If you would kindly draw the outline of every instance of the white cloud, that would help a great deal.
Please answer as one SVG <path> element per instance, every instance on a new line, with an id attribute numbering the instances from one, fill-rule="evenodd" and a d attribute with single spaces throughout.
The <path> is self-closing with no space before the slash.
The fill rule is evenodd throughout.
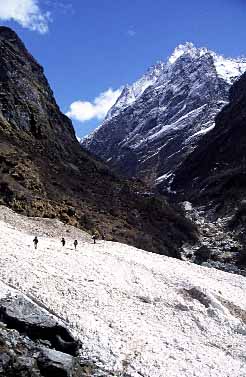
<path id="1" fill-rule="evenodd" d="M 85 101 L 81 101 L 81 100 L 74 102 L 70 105 L 70 110 L 65 114 L 69 117 L 81 122 L 90 121 L 88 120 L 96 119 L 100 120 L 104 119 L 109 109 L 113 106 L 120 95 L 123 89 L 112 90 L 110 87 L 107 91 L 103 92 L 97 97 L 95 98 L 93 102 Z"/>
<path id="2" fill-rule="evenodd" d="M 133 29 L 129 29 L 127 32 L 128 36 L 133 37 L 136 35 L 136 31 Z"/>
<path id="3" fill-rule="evenodd" d="M 32 30 L 37 31 L 42 34 L 46 33 L 48 30 L 48 23 L 50 19 L 50 15 L 49 12 L 42 12 L 39 6 L 38 0 L 5 0 L 1 1 L 0 8 L 0 19 L 4 21 L 14 20 L 24 27 Z"/>
<path id="4" fill-rule="evenodd" d="M 46 6 L 50 8 L 56 12 L 60 11 L 59 12 L 65 15 L 68 14 L 72 14 L 72 16 L 75 12 L 74 8 L 72 3 L 67 0 L 43 0 L 43 2 Z"/>

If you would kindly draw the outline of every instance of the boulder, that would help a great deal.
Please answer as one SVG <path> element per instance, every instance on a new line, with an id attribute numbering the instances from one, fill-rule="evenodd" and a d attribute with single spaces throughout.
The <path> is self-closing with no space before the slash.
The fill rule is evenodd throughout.
<path id="1" fill-rule="evenodd" d="M 78 362 L 75 358 L 70 355 L 51 349 L 44 348 L 41 352 L 37 360 L 39 368 L 42 374 L 46 377 L 82 377 L 82 371 Z"/>
<path id="2" fill-rule="evenodd" d="M 60 323 L 58 323 L 56 318 L 47 311 L 23 296 L 18 296 L 14 297 L 10 296 L 10 297 L 0 299 L 0 321 L 6 324 L 8 328 L 15 329 L 21 333 L 26 335 L 31 339 L 35 341 L 40 340 L 48 341 L 52 347 L 59 351 L 68 353 L 73 356 L 76 356 L 80 347 L 80 343 L 74 339 L 68 329 Z"/>
<path id="3" fill-rule="evenodd" d="M 209 260 L 212 259 L 213 253 L 210 248 L 204 245 L 203 245 L 197 250 L 196 250 L 195 254 L 195 258 L 194 263 L 200 264 Z"/>

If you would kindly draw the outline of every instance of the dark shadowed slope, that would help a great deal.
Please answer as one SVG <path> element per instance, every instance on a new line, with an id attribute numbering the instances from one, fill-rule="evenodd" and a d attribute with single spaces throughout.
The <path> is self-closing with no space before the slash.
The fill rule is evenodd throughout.
<path id="1" fill-rule="evenodd" d="M 246 73 L 232 87 L 230 93 L 230 102 L 217 117 L 215 128 L 206 135 L 201 141 L 197 148 L 186 160 L 180 167 L 173 182 L 172 188 L 185 194 L 185 196 L 196 202 L 217 203 L 218 205 L 217 209 L 222 211 L 222 213 L 229 211 L 243 199 L 245 199 L 246 179 Z"/>

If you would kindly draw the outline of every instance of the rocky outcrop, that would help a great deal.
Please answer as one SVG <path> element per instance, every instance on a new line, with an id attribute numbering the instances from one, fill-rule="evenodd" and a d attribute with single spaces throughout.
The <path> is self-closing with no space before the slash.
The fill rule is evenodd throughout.
<path id="1" fill-rule="evenodd" d="M 37 361 L 39 368 L 41 372 L 44 376 L 56 377 L 81 377 L 87 374 L 83 373 L 77 361 L 69 355 L 49 349 L 43 349 L 40 353 Z"/>
<path id="2" fill-rule="evenodd" d="M 0 335 L 0 347 L 1 351 L 0 358 L 0 376 L 3 377 L 57 377 L 81 377 L 86 376 L 79 364 L 78 360 L 69 355 L 57 351 L 53 349 L 43 349 L 43 347 L 38 346 L 28 338 L 19 334 L 16 330 L 10 330 L 2 327 Z"/>
<path id="3" fill-rule="evenodd" d="M 229 97 L 229 90 L 236 77 L 240 76 L 246 69 L 246 61 L 242 59 L 227 59 L 204 48 L 195 48 L 191 43 L 178 47 L 166 63 L 160 63 L 152 68 L 138 81 L 131 86 L 126 87 L 116 103 L 109 112 L 102 125 L 82 141 L 82 146 L 103 159 L 111 166 L 129 177 L 137 176 L 152 186 L 157 186 L 162 190 L 167 190 L 179 166 L 198 144 L 200 139 L 214 126 L 215 117 L 227 102 Z"/>
<path id="4" fill-rule="evenodd" d="M 17 212 L 32 216 L 59 218 L 64 222 L 94 232 L 104 233 L 107 239 L 119 241 L 142 247 L 149 251 L 176 256 L 183 241 L 196 239 L 196 230 L 187 220 L 164 200 L 145 195 L 146 189 L 142 182 L 128 181 L 120 178 L 109 170 L 103 163 L 82 150 L 75 136 L 71 121 L 60 112 L 41 67 L 30 54 L 15 33 L 7 27 L 0 27 L 0 200 L 0 204 L 8 205 Z"/>
<path id="5" fill-rule="evenodd" d="M 79 342 L 77 341 L 60 321 L 36 304 L 24 296 L 10 289 L 6 296 L 0 299 L 0 376 L 5 377 L 62 377 L 80 377 L 85 376 L 83 369 L 79 362 L 78 353 L 80 346 Z"/>
<path id="6" fill-rule="evenodd" d="M 73 337 L 66 328 L 57 322 L 57 319 L 53 318 L 47 311 L 47 313 L 31 301 L 29 301 L 23 296 L 15 297 L 17 298 L 9 297 L 0 300 L 0 320 L 7 325 L 8 328 L 16 329 L 19 333 L 26 334 L 31 340 L 43 340 L 47 342 L 58 351 L 65 352 L 74 356 L 78 355 L 79 343 L 75 341 Z"/>
<path id="7" fill-rule="evenodd" d="M 210 211 L 207 211 L 207 206 L 196 208 L 190 204 L 189 210 L 186 209 L 186 215 L 199 227 L 200 233 L 199 242 L 193 246 L 187 245 L 183 245 L 181 254 L 181 258 L 204 266 L 216 268 L 228 272 L 239 274 L 246 276 L 245 263 L 245 240 L 244 231 L 237 225 L 239 213 L 232 218 L 228 217 L 215 218 L 215 216 L 211 216 Z M 186 201 L 184 207 L 188 208 L 188 204 Z"/>

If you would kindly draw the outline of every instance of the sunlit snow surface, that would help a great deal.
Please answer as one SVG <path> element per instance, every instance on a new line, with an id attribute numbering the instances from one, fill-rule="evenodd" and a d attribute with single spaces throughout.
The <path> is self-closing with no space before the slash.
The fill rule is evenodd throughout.
<path id="1" fill-rule="evenodd" d="M 0 279 L 37 299 L 61 316 L 80 338 L 83 344 L 83 353 L 109 371 L 115 371 L 115 376 L 120 376 L 122 371 L 126 371 L 128 376 L 169 377 L 189 377 L 193 376 L 206 377 L 246 377 L 246 282 L 245 278 L 142 251 L 122 244 L 101 241 L 94 246 L 86 234 L 66 227 L 57 221 L 52 225 L 52 220 L 45 221 L 22 218 L 0 206 Z M 37 233 L 40 239 L 38 250 L 34 250 L 32 243 L 33 238 Z M 73 251 L 73 241 L 76 236 L 79 242 L 78 251 Z M 61 247 L 60 236 L 65 235 L 67 242 L 65 248 Z"/>

